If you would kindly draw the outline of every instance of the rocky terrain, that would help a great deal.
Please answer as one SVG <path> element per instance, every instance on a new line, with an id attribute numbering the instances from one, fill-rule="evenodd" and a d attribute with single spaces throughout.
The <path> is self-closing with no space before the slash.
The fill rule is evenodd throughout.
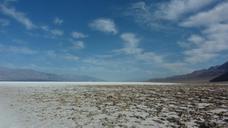
<path id="1" fill-rule="evenodd" d="M 98 86 L 89 86 L 69 86 L 47 87 L 0 87 L 0 109 L 1 113 L 8 112 L 12 113 L 5 116 L 10 120 L 12 120 L 11 125 L 7 127 L 7 124 L 0 126 L 4 126 L 4 128 L 13 128 L 12 124 L 18 128 L 81 128 L 115 128 L 162 128 L 166 127 L 171 128 L 228 128 L 228 86 L 224 85 L 181 85 L 143 86 L 131 85 L 117 86 L 106 86 L 102 85 Z M 4 106 L 8 109 L 1 109 L 1 106 Z"/>

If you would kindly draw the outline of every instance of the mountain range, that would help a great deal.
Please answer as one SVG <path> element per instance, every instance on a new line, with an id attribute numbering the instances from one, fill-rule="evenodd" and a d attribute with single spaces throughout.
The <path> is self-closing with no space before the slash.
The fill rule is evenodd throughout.
<path id="1" fill-rule="evenodd" d="M 99 79 L 87 76 L 73 75 L 60 75 L 51 73 L 47 73 L 34 70 L 30 69 L 15 69 L 3 67 L 0 67 L 0 81 L 100 81 Z"/>
<path id="2" fill-rule="evenodd" d="M 2 67 L 0 67 L 0 81 L 104 81 L 90 76 L 72 75 L 62 75 L 51 73 L 42 72 L 30 69 L 17 69 Z M 181 75 L 174 76 L 163 78 L 150 79 L 149 82 L 221 82 L 228 81 L 228 62 L 225 63 L 221 65 L 213 66 L 207 69 L 205 69 L 194 71 L 190 73 Z"/>
<path id="3" fill-rule="evenodd" d="M 228 81 L 228 62 L 227 62 L 221 65 L 213 66 L 207 69 L 205 69 L 194 71 L 190 73 L 181 75 L 174 76 L 163 78 L 161 78 L 151 79 L 147 81 L 154 82 L 221 82 Z"/>

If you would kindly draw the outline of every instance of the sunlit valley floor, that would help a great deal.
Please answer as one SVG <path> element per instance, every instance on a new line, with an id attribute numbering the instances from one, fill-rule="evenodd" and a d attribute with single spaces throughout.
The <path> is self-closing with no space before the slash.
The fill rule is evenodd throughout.
<path id="1" fill-rule="evenodd" d="M 228 86 L 224 85 L 150 85 L 111 85 L 107 86 L 103 85 L 90 85 L 88 86 L 84 85 L 72 86 L 74 85 L 60 86 L 55 86 L 31 86 L 27 87 L 13 86 L 0 86 L 0 128 L 81 128 L 98 128 L 105 127 L 110 128 L 114 127 L 133 128 L 159 128 L 172 127 L 191 128 L 195 127 L 206 128 L 228 128 Z"/>

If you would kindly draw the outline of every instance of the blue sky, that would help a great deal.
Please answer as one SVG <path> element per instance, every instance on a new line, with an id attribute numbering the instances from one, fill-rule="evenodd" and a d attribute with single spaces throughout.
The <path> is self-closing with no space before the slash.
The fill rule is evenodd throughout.
<path id="1" fill-rule="evenodd" d="M 40 0 L 33 1 L 23 0 L 0 0 L 0 66 L 16 68 L 28 68 L 51 73 L 86 75 L 95 77 L 109 81 L 118 81 L 141 80 L 157 77 L 162 77 L 184 73 L 222 63 L 228 60 L 228 14 L 228 1 L 226 0 L 98 0 L 94 1 L 90 0 L 70 0 L 66 1 L 60 0 L 56 1 Z"/>

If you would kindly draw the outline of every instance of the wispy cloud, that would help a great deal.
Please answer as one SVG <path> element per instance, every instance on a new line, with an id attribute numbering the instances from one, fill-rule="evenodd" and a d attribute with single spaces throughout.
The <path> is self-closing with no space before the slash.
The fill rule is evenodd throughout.
<path id="1" fill-rule="evenodd" d="M 3 0 L 4 2 L 4 3 L 17 2 L 19 0 Z"/>
<path id="2" fill-rule="evenodd" d="M 18 22 L 25 26 L 27 29 L 32 29 L 36 27 L 36 25 L 34 25 L 32 21 L 22 12 L 17 11 L 15 8 L 11 7 L 11 8 L 3 4 L 0 4 L 0 8 L 1 12 L 0 10 L 1 13 L 14 19 Z"/>
<path id="3" fill-rule="evenodd" d="M 62 56 L 63 58 L 63 59 L 71 61 L 77 61 L 81 58 L 80 57 L 70 54 L 66 54 Z"/>
<path id="4" fill-rule="evenodd" d="M 57 53 L 56 51 L 50 50 L 45 53 L 50 57 L 53 58 L 63 59 L 69 61 L 77 61 L 81 58 L 80 57 L 69 53 Z"/>
<path id="5" fill-rule="evenodd" d="M 151 63 L 159 63 L 163 62 L 163 58 L 162 56 L 157 54 L 153 52 L 148 52 L 141 48 L 140 48 L 139 44 L 141 40 L 139 40 L 141 39 L 134 34 L 132 33 L 124 33 L 120 36 L 124 43 L 124 48 L 117 50 L 117 52 L 121 52 L 129 55 L 132 55 L 137 59 Z"/>
<path id="6" fill-rule="evenodd" d="M 89 36 L 85 34 L 80 32 L 73 32 L 72 31 L 71 36 L 76 39 L 87 38 Z"/>
<path id="7" fill-rule="evenodd" d="M 59 29 L 52 29 L 51 31 L 50 29 L 51 34 L 55 36 L 63 36 L 64 35 L 64 31 L 63 31 Z"/>
<path id="8" fill-rule="evenodd" d="M 210 26 L 214 24 L 220 23 L 224 23 L 228 22 L 228 16 L 226 12 L 228 11 L 228 2 L 226 2 L 219 4 L 219 5 L 212 9 L 207 11 L 201 12 L 188 18 L 183 22 L 182 21 L 181 26 L 188 27 L 196 27 L 203 26 L 205 27 Z"/>
<path id="9" fill-rule="evenodd" d="M 63 20 L 63 19 L 58 18 L 60 17 L 56 17 L 53 21 L 54 24 L 57 25 L 62 25 L 64 21 Z"/>
<path id="10" fill-rule="evenodd" d="M 145 62 L 149 64 L 152 64 L 159 65 L 159 67 L 165 68 L 172 71 L 176 72 L 175 70 L 179 65 L 179 67 L 183 67 L 183 70 L 190 70 L 186 67 L 183 66 L 187 66 L 184 63 L 180 62 L 168 62 L 166 61 L 164 56 L 160 54 L 158 54 L 152 51 L 147 51 L 139 46 L 141 41 L 141 39 L 133 33 L 124 33 L 121 35 L 120 36 L 123 41 L 124 45 L 124 47 L 120 49 L 114 50 L 114 52 L 122 53 L 124 54 L 133 56 L 135 59 L 141 62 Z"/>
<path id="11" fill-rule="evenodd" d="M 84 42 L 82 41 L 73 41 L 72 45 L 73 43 L 73 48 L 76 49 L 81 49 L 85 48 Z"/>
<path id="12" fill-rule="evenodd" d="M 96 19 L 89 24 L 90 27 L 95 30 L 107 33 L 117 34 L 118 32 L 117 28 L 113 20 L 106 18 L 98 18 L 100 19 Z"/>
<path id="13" fill-rule="evenodd" d="M 140 2 L 138 2 L 130 4 L 128 8 L 125 10 L 124 15 L 133 17 L 135 22 L 142 26 L 151 27 L 149 28 L 154 27 L 160 27 L 159 23 L 158 23 L 156 18 L 155 17 L 153 11 L 154 13 L 153 7 L 149 5 L 142 1 Z"/>
<path id="14" fill-rule="evenodd" d="M 40 27 L 43 31 L 50 31 L 50 30 L 49 26 L 45 25 L 44 25 Z"/>
<path id="15" fill-rule="evenodd" d="M 2 27 L 9 26 L 10 25 L 10 21 L 6 19 L 0 19 L 0 26 L 4 26 Z"/>
<path id="16" fill-rule="evenodd" d="M 64 31 L 60 29 L 55 29 L 54 27 L 54 29 L 49 27 L 48 25 L 42 25 L 44 26 L 40 26 L 40 29 L 45 32 L 48 33 L 48 34 L 43 37 L 53 38 L 59 36 L 59 37 L 64 35 Z"/>
<path id="17" fill-rule="evenodd" d="M 212 0 L 172 0 L 170 1 L 159 4 L 158 8 L 155 13 L 156 18 L 159 18 L 169 20 L 176 21 L 182 18 L 187 14 L 191 13 L 195 13 L 208 5 L 216 1 Z"/>
<path id="18" fill-rule="evenodd" d="M 120 52 L 125 54 L 132 55 L 137 59 L 142 60 L 148 62 L 160 62 L 162 58 L 161 56 L 156 54 L 152 52 L 147 52 L 143 49 L 139 47 L 140 39 L 133 33 L 124 33 L 120 36 L 124 43 L 124 48 L 116 50 L 114 51 L 116 52 Z M 158 59 L 159 58 L 161 59 Z"/>
<path id="19" fill-rule="evenodd" d="M 7 1 L 5 1 L 5 4 L 0 4 L 0 12 L 5 15 L 14 19 L 18 22 L 25 26 L 27 30 L 28 29 L 34 29 L 34 28 L 42 30 L 49 33 L 53 36 L 62 36 L 64 35 L 64 31 L 59 29 L 52 29 L 48 26 L 46 25 L 42 26 L 36 25 L 26 16 L 26 14 L 17 10 L 13 7 L 9 7 L 8 3 L 12 2 L 11 1 L 11 0 Z M 4 19 L 0 19 L 0 25 L 5 26 L 9 25 L 10 22 L 9 21 Z M 63 22 L 63 20 L 57 17 L 56 17 L 53 22 L 57 25 L 61 25 Z"/>
<path id="20" fill-rule="evenodd" d="M 33 54 L 37 53 L 37 51 L 29 48 L 28 47 L 18 46 L 4 45 L 0 44 L 0 52 L 3 53 L 7 53 L 22 54 Z"/>
<path id="21" fill-rule="evenodd" d="M 168 1 L 155 4 L 151 4 L 150 2 L 146 2 L 142 1 L 133 3 L 129 5 L 129 7 L 125 10 L 124 15 L 133 17 L 135 22 L 142 26 L 152 29 L 152 30 L 157 29 L 157 30 L 164 29 L 171 29 L 173 28 L 169 25 L 171 24 L 165 21 L 167 21 L 176 22 L 180 20 L 180 21 L 185 17 L 190 14 L 194 14 L 215 2 L 216 1 L 210 0 L 172 0 Z"/>
<path id="22" fill-rule="evenodd" d="M 4 2 L 1 2 L 5 5 L 10 5 L 11 3 L 18 2 L 18 0 L 1 0 Z"/>

